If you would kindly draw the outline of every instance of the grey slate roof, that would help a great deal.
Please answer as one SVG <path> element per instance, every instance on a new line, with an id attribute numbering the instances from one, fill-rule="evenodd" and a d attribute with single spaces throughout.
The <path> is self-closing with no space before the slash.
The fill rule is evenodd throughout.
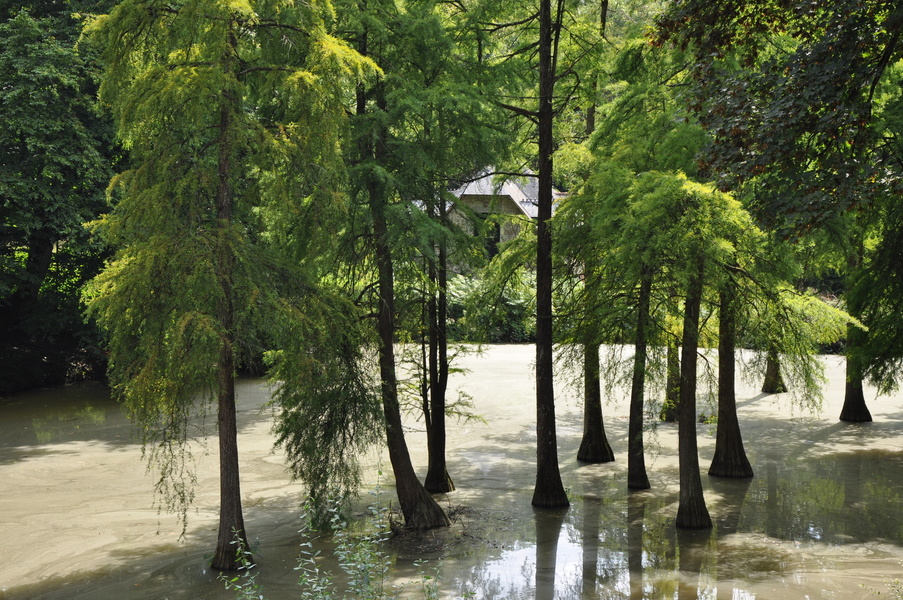
<path id="1" fill-rule="evenodd" d="M 492 169 L 484 169 L 478 178 L 471 182 L 466 183 L 451 193 L 460 198 L 469 197 L 500 198 L 507 197 L 527 216 L 533 219 L 538 218 L 538 179 L 529 171 L 525 172 L 525 177 L 508 177 L 504 179 L 491 175 Z M 553 212 L 558 200 L 566 194 L 553 189 Z"/>

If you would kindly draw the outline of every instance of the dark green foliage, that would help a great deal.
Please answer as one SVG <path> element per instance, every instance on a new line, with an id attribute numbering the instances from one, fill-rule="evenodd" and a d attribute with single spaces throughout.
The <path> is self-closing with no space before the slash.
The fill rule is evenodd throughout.
<path id="1" fill-rule="evenodd" d="M 308 500 L 315 511 L 327 510 L 331 494 L 350 499 L 356 493 L 360 475 L 359 458 L 369 446 L 380 441 L 384 425 L 378 381 L 375 372 L 368 366 L 373 363 L 372 345 L 368 343 L 358 309 L 341 296 L 322 291 L 308 294 L 296 305 L 285 308 L 292 312 L 289 324 L 276 344 L 282 350 L 269 354 L 270 376 L 274 382 L 273 401 L 278 408 L 276 428 L 277 443 L 285 448 L 293 473 L 308 486 Z"/>
<path id="2" fill-rule="evenodd" d="M 57 11 L 31 13 L 26 10 L 3 13 L 0 25 L 0 117 L 0 259 L 0 347 L 4 359 L 0 368 L 0 393 L 37 385 L 59 383 L 69 378 L 96 375 L 102 362 L 91 327 L 83 325 L 79 303 L 81 285 L 98 271 L 103 257 L 100 246 L 90 243 L 82 224 L 94 218 L 105 206 L 103 192 L 111 172 L 113 146 L 110 124 L 100 117 L 94 98 L 96 62 L 89 50 L 75 46 L 79 25 L 62 2 Z"/>
<path id="3" fill-rule="evenodd" d="M 491 279 L 480 277 L 459 276 L 451 280 L 449 287 L 449 317 L 450 321 L 449 334 L 451 340 L 465 342 L 508 343 L 529 343 L 535 340 L 535 305 L 532 275 L 526 269 L 515 273 L 507 285 L 500 285 Z"/>
<path id="4" fill-rule="evenodd" d="M 756 214 L 774 225 L 796 229 L 809 227 L 850 208 L 868 206 L 878 197 L 899 188 L 899 171 L 873 122 L 881 82 L 903 51 L 899 36 L 903 27 L 903 7 L 887 0 L 852 0 L 823 4 L 790 0 L 720 3 L 693 1 L 674 4 L 660 23 L 660 41 L 673 40 L 697 53 L 694 76 L 698 86 L 694 107 L 714 140 L 705 166 L 728 187 L 756 179 Z"/>
<path id="5" fill-rule="evenodd" d="M 901 349 L 880 332 L 898 330 L 892 310 L 882 304 L 893 301 L 894 293 L 887 294 L 887 284 L 900 278 L 899 263 L 883 259 L 899 245 L 899 229 L 880 222 L 892 215 L 903 187 L 903 173 L 899 141 L 901 89 L 899 60 L 903 55 L 903 6 L 888 0 L 847 0 L 831 3 L 814 3 L 795 0 L 719 3 L 692 1 L 673 4 L 659 23 L 659 42 L 673 41 L 695 53 L 693 107 L 714 140 L 705 158 L 705 166 L 724 188 L 744 188 L 752 199 L 751 208 L 760 220 L 785 234 L 810 235 L 822 228 L 843 232 L 833 243 L 843 255 L 842 270 L 847 275 L 845 301 L 849 312 L 869 326 L 873 333 L 851 332 L 846 342 L 851 390 L 861 388 L 860 378 L 869 372 L 884 389 L 894 385 Z"/>

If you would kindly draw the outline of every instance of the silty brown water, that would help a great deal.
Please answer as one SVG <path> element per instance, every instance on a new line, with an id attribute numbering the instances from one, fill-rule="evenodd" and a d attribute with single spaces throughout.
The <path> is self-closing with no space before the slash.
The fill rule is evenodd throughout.
<path id="1" fill-rule="evenodd" d="M 716 526 L 712 531 L 686 532 L 673 528 L 677 497 L 676 429 L 664 424 L 647 433 L 647 461 L 652 491 L 626 493 L 626 394 L 605 405 L 606 427 L 618 460 L 608 465 L 581 465 L 574 460 L 583 425 L 579 404 L 563 385 L 558 392 L 560 463 L 573 505 L 566 511 L 536 511 L 531 508 L 535 435 L 532 425 L 532 346 L 500 346 L 464 360 L 471 372 L 454 383 L 469 394 L 486 423 L 449 424 L 449 469 L 459 489 L 441 500 L 453 516 L 453 528 L 394 540 L 388 546 L 395 562 L 395 584 L 417 579 L 424 557 L 440 570 L 443 597 L 512 598 L 871 598 L 903 570 L 903 405 L 899 396 L 869 402 L 876 422 L 860 426 L 836 421 L 842 399 L 842 370 L 837 359 L 827 358 L 830 376 L 823 411 L 815 416 L 791 410 L 788 396 L 764 396 L 742 387 L 739 404 L 741 426 L 756 478 L 737 481 L 703 477 L 707 502 Z M 10 544 L 8 557 L 0 566 L 0 599 L 112 598 L 232 598 L 205 566 L 215 538 L 217 490 L 215 445 L 193 447 L 198 481 L 184 539 L 177 518 L 152 506 L 155 473 L 147 473 L 131 426 L 102 386 L 91 384 L 34 392 L 0 400 L 0 522 Z M 297 597 L 295 570 L 302 488 L 285 472 L 282 455 L 272 449 L 266 387 L 260 381 L 243 381 L 239 387 L 239 438 L 245 513 L 265 595 L 272 600 Z M 425 468 L 422 425 L 412 420 L 408 434 L 418 468 Z M 374 452 L 367 490 L 381 486 L 383 503 L 391 504 L 391 481 L 376 476 L 380 457 Z M 713 428 L 699 425 L 700 459 L 705 473 L 713 449 Z M 417 598 L 416 585 L 408 584 L 402 594 Z"/>

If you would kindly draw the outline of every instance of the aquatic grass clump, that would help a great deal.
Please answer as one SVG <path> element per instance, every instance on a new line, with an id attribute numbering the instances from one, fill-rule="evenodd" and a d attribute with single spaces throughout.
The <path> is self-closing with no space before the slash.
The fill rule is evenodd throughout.
<path id="1" fill-rule="evenodd" d="M 236 600 L 266 600 L 261 590 L 261 586 L 257 580 L 258 571 L 254 570 L 256 566 L 252 560 L 252 553 L 245 543 L 243 538 L 239 532 L 233 530 L 233 539 L 230 543 L 234 546 L 237 567 L 237 572 L 231 575 L 220 573 L 219 580 L 223 582 L 226 589 L 236 592 Z"/>
<path id="2" fill-rule="evenodd" d="M 335 497 L 325 505 L 305 505 L 301 515 L 302 525 L 299 531 L 303 539 L 297 566 L 299 600 L 328 600 L 340 598 L 366 598 L 370 600 L 391 600 L 399 597 L 403 588 L 389 583 L 393 559 L 385 549 L 391 531 L 388 510 L 377 503 L 368 506 L 368 518 L 354 526 L 344 513 L 345 502 Z M 240 537 L 236 536 L 234 541 L 238 571 L 230 575 L 221 574 L 220 578 L 227 590 L 234 591 L 236 600 L 266 600 L 257 577 L 258 573 L 250 552 L 244 545 Z M 338 578 L 331 572 L 320 569 L 321 551 L 314 548 L 314 540 L 330 533 L 335 544 L 333 555 L 342 571 Z M 439 578 L 438 567 L 428 574 L 425 561 L 417 561 L 420 575 L 419 588 L 424 599 L 433 600 L 439 598 Z M 324 523 L 324 512 L 327 517 L 323 533 L 317 529 L 317 523 Z"/>

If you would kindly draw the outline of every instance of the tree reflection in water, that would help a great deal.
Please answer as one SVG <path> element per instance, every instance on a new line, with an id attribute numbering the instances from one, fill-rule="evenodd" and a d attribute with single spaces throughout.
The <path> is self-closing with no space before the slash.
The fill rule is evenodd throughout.
<path id="1" fill-rule="evenodd" d="M 595 480 L 566 512 L 534 510 L 533 529 L 510 530 L 510 548 L 481 561 L 480 565 L 455 576 L 462 591 L 472 590 L 478 598 L 542 598 L 622 599 L 671 598 L 704 600 L 756 598 L 756 586 L 766 582 L 787 588 L 787 574 L 806 571 L 814 560 L 818 569 L 834 569 L 837 559 L 832 559 L 830 548 L 850 544 L 887 543 L 903 547 L 903 524 L 897 516 L 903 512 L 903 452 L 874 450 L 781 459 L 762 455 L 756 469 L 760 476 L 752 479 L 706 478 L 706 494 L 716 526 L 710 531 L 677 531 L 673 525 L 676 496 L 655 490 L 627 493 Z M 799 544 L 810 545 L 804 554 L 799 552 Z M 811 558 L 824 549 L 824 556 Z"/>

